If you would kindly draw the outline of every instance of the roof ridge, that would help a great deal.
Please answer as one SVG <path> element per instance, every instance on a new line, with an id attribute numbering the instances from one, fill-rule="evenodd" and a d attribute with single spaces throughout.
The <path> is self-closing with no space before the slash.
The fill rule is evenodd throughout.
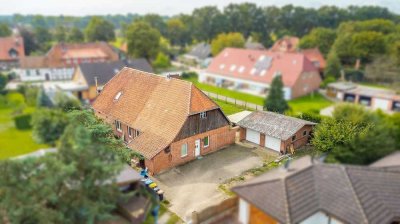
<path id="1" fill-rule="evenodd" d="M 290 209 L 288 205 L 288 192 L 286 186 L 286 180 L 287 176 L 283 178 L 282 183 L 283 181 L 284 193 L 284 202 L 286 214 L 285 213 L 287 223 L 290 223 L 291 222 L 290 217 Z"/>
<path id="2" fill-rule="evenodd" d="M 368 224 L 368 220 L 360 201 L 357 192 L 355 190 L 353 185 L 348 175 L 347 168 L 346 166 L 337 166 L 344 174 L 346 181 L 348 184 L 350 188 L 350 189 L 353 193 L 355 200 L 356 203 L 359 208 L 363 218 L 366 224 L 367 222 Z"/>

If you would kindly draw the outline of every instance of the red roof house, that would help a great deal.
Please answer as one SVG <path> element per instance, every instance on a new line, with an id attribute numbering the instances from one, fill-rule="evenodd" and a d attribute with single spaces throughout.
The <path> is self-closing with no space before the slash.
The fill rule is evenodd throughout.
<path id="1" fill-rule="evenodd" d="M 326 66 L 326 62 L 322 54 L 319 50 L 318 48 L 313 48 L 309 49 L 305 49 L 301 50 L 301 54 L 302 52 L 314 65 L 316 67 L 322 72 L 325 68 Z"/>
<path id="2" fill-rule="evenodd" d="M 292 36 L 285 36 L 278 40 L 277 40 L 271 48 L 270 50 L 276 52 L 296 52 L 300 40 L 298 37 Z"/>
<path id="3" fill-rule="evenodd" d="M 21 37 L 11 36 L 9 37 L 4 37 L 0 38 L 0 61 L 1 67 L 6 68 L 15 65 L 19 60 L 21 58 L 25 56 L 24 45 L 23 38 Z"/>
<path id="4" fill-rule="evenodd" d="M 203 73 L 199 75 L 199 81 L 237 90 L 250 93 L 256 95 L 264 95 L 267 93 L 274 76 L 281 76 L 284 86 L 285 99 L 289 99 L 299 97 L 310 93 L 318 89 L 321 82 L 321 79 L 318 70 L 308 58 L 302 53 L 292 53 L 276 52 L 264 50 L 255 50 L 231 48 L 226 48 L 220 54 L 215 57 L 210 65 Z"/>

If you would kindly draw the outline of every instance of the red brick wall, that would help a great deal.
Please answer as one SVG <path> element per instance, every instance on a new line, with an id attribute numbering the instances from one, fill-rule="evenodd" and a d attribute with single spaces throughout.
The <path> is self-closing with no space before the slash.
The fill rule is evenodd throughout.
<path id="1" fill-rule="evenodd" d="M 286 151 L 286 148 L 290 147 L 290 146 L 293 142 L 294 149 L 297 149 L 307 144 L 308 137 L 311 130 L 312 130 L 313 126 L 309 125 L 306 125 L 297 132 L 296 133 L 296 140 L 294 141 L 292 141 L 292 137 L 291 137 L 285 141 L 282 141 L 281 148 L 281 150 Z M 306 136 L 302 136 L 304 131 L 308 131 L 307 132 Z"/>
<path id="2" fill-rule="evenodd" d="M 318 72 L 316 71 L 314 72 L 306 72 L 302 73 L 300 77 L 298 79 L 295 84 L 292 88 L 291 96 L 292 98 L 296 98 L 301 96 L 306 95 L 314 91 L 318 90 L 319 87 L 322 81 Z M 308 87 L 306 90 L 303 88 L 307 86 Z"/>
<path id="3" fill-rule="evenodd" d="M 239 140 L 241 141 L 246 139 L 246 128 L 240 127 L 240 136 Z"/>
<path id="4" fill-rule="evenodd" d="M 167 154 L 164 150 L 157 155 L 151 161 L 146 161 L 146 165 L 152 173 L 158 173 L 162 171 L 190 161 L 195 159 L 194 152 L 195 154 L 195 139 L 201 139 L 200 155 L 205 155 L 209 153 L 214 152 L 226 146 L 233 144 L 235 141 L 235 136 L 236 130 L 232 129 L 228 126 L 220 128 L 203 133 L 184 139 L 174 142 L 170 146 L 170 152 Z M 181 147 L 185 142 L 188 145 L 187 156 L 181 158 Z M 204 145 L 203 138 L 209 135 L 209 146 L 205 148 Z"/>

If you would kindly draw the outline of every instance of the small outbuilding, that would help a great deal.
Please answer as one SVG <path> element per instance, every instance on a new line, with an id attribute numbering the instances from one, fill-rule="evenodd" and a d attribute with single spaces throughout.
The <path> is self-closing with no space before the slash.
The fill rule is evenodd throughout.
<path id="1" fill-rule="evenodd" d="M 245 140 L 278 152 L 285 153 L 294 153 L 295 150 L 309 143 L 312 135 L 313 127 L 317 124 L 312 122 L 308 121 L 271 112 L 261 111 L 254 111 L 236 124 L 240 127 L 240 141 Z"/>

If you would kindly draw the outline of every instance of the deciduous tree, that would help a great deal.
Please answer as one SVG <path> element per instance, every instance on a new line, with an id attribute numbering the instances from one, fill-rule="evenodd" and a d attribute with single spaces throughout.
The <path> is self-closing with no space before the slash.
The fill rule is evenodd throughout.
<path id="1" fill-rule="evenodd" d="M 148 60 L 154 58 L 157 54 L 159 50 L 160 44 L 160 39 L 161 35 L 157 30 L 151 27 L 148 23 L 141 21 L 137 21 L 130 25 L 126 33 L 128 45 L 128 52 L 131 56 L 138 57 L 144 57 Z"/>
<path id="2" fill-rule="evenodd" d="M 336 38 L 336 34 L 335 30 L 332 29 L 319 27 L 320 28 L 314 28 L 310 33 L 306 35 L 300 40 L 299 47 L 303 49 L 312 48 L 316 48 L 316 47 L 325 55 L 327 55 L 331 48 Z"/>
<path id="3" fill-rule="evenodd" d="M 242 34 L 238 33 L 222 33 L 217 36 L 211 43 L 211 51 L 214 56 L 221 52 L 224 48 L 229 47 L 235 47 L 240 48 L 244 47 L 245 41 L 245 40 Z"/>
<path id="4" fill-rule="evenodd" d="M 95 16 L 93 17 L 92 17 L 84 31 L 86 40 L 89 41 L 106 41 L 106 42 L 115 40 L 114 25 L 108 21 L 99 17 Z"/>
<path id="5" fill-rule="evenodd" d="M 11 35 L 12 34 L 11 30 L 7 24 L 5 23 L 0 23 L 0 37 L 6 37 Z"/>

